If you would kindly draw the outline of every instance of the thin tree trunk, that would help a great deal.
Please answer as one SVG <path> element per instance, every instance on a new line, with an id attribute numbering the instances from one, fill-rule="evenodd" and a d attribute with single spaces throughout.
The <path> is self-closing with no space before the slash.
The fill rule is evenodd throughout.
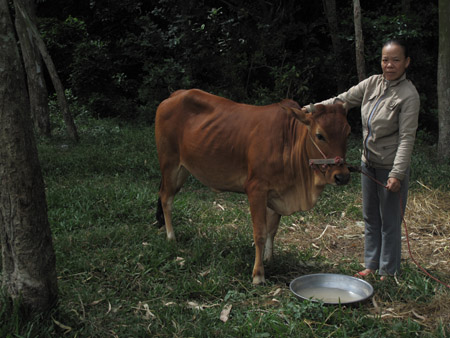
<path id="1" fill-rule="evenodd" d="M 411 0 L 402 0 L 402 12 L 405 14 L 409 14 L 411 7 Z"/>
<path id="2" fill-rule="evenodd" d="M 63 86 L 60 80 L 55 66 L 39 33 L 35 24 L 33 23 L 28 14 L 22 0 L 14 0 L 14 4 L 17 12 L 20 12 L 24 19 L 27 29 L 33 37 L 34 41 L 37 46 L 46 65 L 57 95 L 58 103 L 62 111 L 68 134 L 72 140 L 77 142 L 79 139 L 78 133 L 71 114 L 66 100 Z"/>
<path id="3" fill-rule="evenodd" d="M 353 0 L 354 10 L 354 15 L 355 37 L 356 61 L 357 70 L 359 82 L 366 78 L 365 64 L 364 49 L 364 43 L 362 30 L 361 17 L 361 8 L 359 0 Z"/>
<path id="4" fill-rule="evenodd" d="M 57 296 L 57 282 L 55 266 L 55 258 L 48 218 L 44 184 L 39 163 L 29 110 L 29 101 L 26 94 L 26 85 L 23 68 L 17 47 L 14 29 L 10 16 L 7 0 L 0 0 L 0 145 L 0 233 L 2 257 L 2 284 L 8 294 L 13 298 L 21 298 L 24 306 L 29 310 L 44 311 L 54 306 Z"/>
<path id="5" fill-rule="evenodd" d="M 44 77 L 42 59 L 40 55 L 39 50 L 33 43 L 32 37 L 28 34 L 24 17 L 19 12 L 15 19 L 15 26 L 19 39 L 27 77 L 29 99 L 30 103 L 31 115 L 34 123 L 35 129 L 39 134 L 50 138 L 51 133 L 50 122 L 48 103 L 48 93 Z M 35 22 L 35 6 L 33 0 L 25 0 L 26 7 L 32 21 Z"/>
<path id="6" fill-rule="evenodd" d="M 334 57 L 335 61 L 334 63 L 337 82 L 337 88 L 339 94 L 344 91 L 346 87 L 346 83 L 344 75 L 345 74 L 342 59 L 342 45 L 338 33 L 339 32 L 336 8 L 336 0 L 323 0 L 323 5 L 326 16 L 328 21 L 330 34 L 334 53 Z"/>
<path id="7" fill-rule="evenodd" d="M 449 19 L 450 15 L 450 0 L 439 0 L 439 45 L 437 91 L 438 91 L 438 108 L 439 130 L 438 150 L 439 158 L 444 161 L 450 159 L 450 23 Z"/>

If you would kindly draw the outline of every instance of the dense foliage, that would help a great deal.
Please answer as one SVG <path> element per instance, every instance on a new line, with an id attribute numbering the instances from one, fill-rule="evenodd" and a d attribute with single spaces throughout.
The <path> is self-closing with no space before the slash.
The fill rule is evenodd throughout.
<path id="1" fill-rule="evenodd" d="M 176 89 L 196 87 L 236 100 L 258 104 L 275 102 L 289 96 L 304 105 L 337 94 L 337 77 L 344 78 L 348 87 L 357 83 L 355 64 L 353 14 L 351 1 L 336 0 L 339 25 L 339 36 L 344 49 L 342 57 L 346 74 L 335 74 L 335 61 L 328 26 L 321 1 L 277 1 L 273 0 L 241 1 L 192 1 L 161 0 L 143 1 L 134 0 L 114 1 L 101 0 L 63 1 L 47 0 L 39 3 L 38 10 L 40 28 L 67 88 L 98 117 L 111 116 L 152 121 L 157 104 Z M 384 0 L 375 2 L 362 1 L 367 76 L 379 72 L 379 55 L 382 42 L 389 37 L 399 37 L 407 40 L 411 47 L 412 66 L 408 74 L 418 88 L 422 98 L 421 128 L 431 131 L 437 130 L 436 76 L 438 25 L 437 0 L 429 2 L 411 0 L 411 10 L 407 13 L 402 11 L 401 1 Z M 356 120 L 359 114 L 352 114 Z"/>

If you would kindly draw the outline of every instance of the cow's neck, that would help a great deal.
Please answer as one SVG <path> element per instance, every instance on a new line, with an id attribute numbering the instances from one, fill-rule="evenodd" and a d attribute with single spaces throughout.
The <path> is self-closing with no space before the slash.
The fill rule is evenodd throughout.
<path id="1" fill-rule="evenodd" d="M 320 194 L 324 189 L 326 182 L 323 174 L 312 169 L 309 165 L 309 160 L 315 156 L 314 153 L 314 149 L 308 134 L 308 130 L 306 126 L 296 120 L 295 119 L 296 127 L 296 131 L 293 136 L 292 159 L 291 166 L 293 169 L 294 177 L 293 177 L 295 189 L 300 197 L 302 210 L 307 210 L 313 207 L 316 203 Z"/>

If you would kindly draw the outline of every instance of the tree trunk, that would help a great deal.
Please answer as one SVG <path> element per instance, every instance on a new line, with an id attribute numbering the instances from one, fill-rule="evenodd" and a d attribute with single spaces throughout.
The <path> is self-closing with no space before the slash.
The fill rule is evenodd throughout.
<path id="1" fill-rule="evenodd" d="M 60 80 L 55 66 L 39 33 L 35 24 L 33 23 L 28 14 L 22 0 L 14 0 L 15 10 L 23 16 L 27 31 L 31 34 L 37 46 L 46 65 L 57 95 L 58 103 L 62 111 L 68 134 L 73 141 L 77 142 L 79 138 L 75 125 L 66 100 L 63 86 Z"/>
<path id="2" fill-rule="evenodd" d="M 438 152 L 440 160 L 446 160 L 450 159 L 450 22 L 448 18 L 450 17 L 450 0 L 439 0 L 439 44 L 438 67 L 437 92 L 438 92 L 438 108 L 439 130 Z"/>
<path id="3" fill-rule="evenodd" d="M 338 23 L 336 9 L 336 0 L 323 0 L 323 5 L 326 16 L 328 21 L 330 34 L 334 53 L 334 57 L 335 61 L 334 63 L 337 82 L 337 87 L 338 93 L 342 93 L 346 88 L 346 83 L 344 75 L 345 74 L 342 59 L 342 45 L 338 33 Z"/>
<path id="4" fill-rule="evenodd" d="M 0 0 L 0 146 L 0 233 L 2 257 L 2 284 L 7 293 L 13 298 L 20 298 L 27 309 L 34 311 L 45 311 L 54 305 L 57 297 L 57 282 L 55 266 L 55 257 L 47 214 L 47 209 L 44 184 L 39 163 L 30 114 L 23 68 L 17 47 L 13 24 L 10 17 L 7 0 Z"/>
<path id="5" fill-rule="evenodd" d="M 353 0 L 354 10 L 354 15 L 355 37 L 356 61 L 357 70 L 359 82 L 366 78 L 365 64 L 364 49 L 364 43 L 362 30 L 361 17 L 361 9 L 359 0 Z"/>
<path id="6" fill-rule="evenodd" d="M 409 14 L 411 7 L 411 0 L 402 0 L 402 12 L 407 15 L 408 14 Z"/>
<path id="7" fill-rule="evenodd" d="M 48 93 L 44 77 L 42 59 L 40 55 L 39 50 L 34 44 L 32 38 L 28 33 L 26 29 L 26 23 L 24 17 L 18 13 L 16 14 L 15 25 L 19 39 L 24 63 L 27 76 L 28 90 L 32 118 L 34 123 L 35 129 L 39 134 L 50 138 L 51 133 L 50 122 L 48 103 Z M 31 20 L 35 23 L 35 7 L 34 0 L 25 0 L 24 4 L 25 4 Z"/>

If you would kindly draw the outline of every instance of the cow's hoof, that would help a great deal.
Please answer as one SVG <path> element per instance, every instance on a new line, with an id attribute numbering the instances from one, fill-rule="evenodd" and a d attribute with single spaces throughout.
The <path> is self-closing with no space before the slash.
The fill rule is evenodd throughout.
<path id="1" fill-rule="evenodd" d="M 167 240 L 172 241 L 176 241 L 176 238 L 174 232 L 170 232 L 172 233 L 167 233 Z"/>
<path id="2" fill-rule="evenodd" d="M 253 284 L 255 285 L 264 284 L 265 282 L 265 277 L 263 276 L 254 276 L 253 279 Z"/>

